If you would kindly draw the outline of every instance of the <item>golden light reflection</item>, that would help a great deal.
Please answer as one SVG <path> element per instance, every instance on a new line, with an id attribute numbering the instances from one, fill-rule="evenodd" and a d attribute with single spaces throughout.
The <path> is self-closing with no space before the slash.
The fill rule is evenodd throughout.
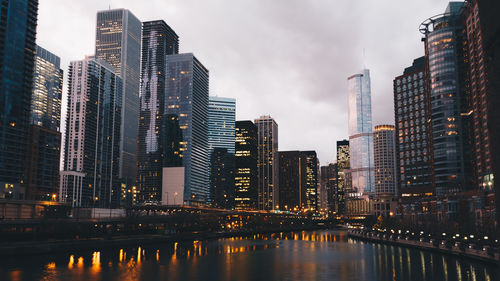
<path id="1" fill-rule="evenodd" d="M 156 253 L 156 261 L 159 261 L 159 250 L 157 250 Z"/>
<path id="2" fill-rule="evenodd" d="M 74 260 L 74 255 L 70 255 L 69 261 L 68 264 L 68 268 L 71 269 L 73 268 Z"/>
<path id="3" fill-rule="evenodd" d="M 119 256 L 119 261 L 122 262 L 124 258 L 124 253 L 123 249 L 120 249 Z"/>
<path id="4" fill-rule="evenodd" d="M 52 263 L 49 263 L 46 265 L 46 269 L 48 269 L 52 270 L 56 268 L 56 266 L 55 262 L 50 262 Z"/>
<path id="5" fill-rule="evenodd" d="M 92 262 L 91 271 L 92 273 L 96 273 L 100 272 L 101 268 L 100 259 L 100 252 L 93 252 L 92 258 Z"/>
<path id="6" fill-rule="evenodd" d="M 83 268 L 84 262 L 84 261 L 83 257 L 79 257 L 78 260 L 77 267 L 79 268 Z"/>
<path id="7" fill-rule="evenodd" d="M 140 263 L 141 261 L 141 248 L 139 245 L 137 255 L 137 262 Z"/>

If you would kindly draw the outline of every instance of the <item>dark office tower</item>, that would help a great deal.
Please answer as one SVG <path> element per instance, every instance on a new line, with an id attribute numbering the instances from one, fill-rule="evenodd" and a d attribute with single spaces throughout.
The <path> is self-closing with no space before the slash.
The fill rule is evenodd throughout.
<path id="1" fill-rule="evenodd" d="M 104 61 L 87 56 L 84 60 L 71 62 L 69 69 L 67 117 L 66 124 L 64 171 L 61 172 L 60 201 L 71 202 L 73 206 L 116 207 L 120 198 L 119 163 L 122 93 L 122 83 L 120 77 L 113 72 L 113 68 Z"/>
<path id="2" fill-rule="evenodd" d="M 63 73 L 60 67 L 60 58 L 37 45 L 36 50 L 35 68 L 33 82 L 33 90 L 31 106 L 31 120 L 30 133 L 31 139 L 30 144 L 28 168 L 28 183 L 26 193 L 26 198 L 33 200 L 56 200 L 59 192 L 59 173 L 61 141 L 60 125 Z"/>
<path id="3" fill-rule="evenodd" d="M 469 182 L 471 178 L 469 160 L 470 148 L 467 143 L 469 138 L 468 125 L 470 117 L 470 112 L 466 98 L 463 35 L 463 27 L 460 12 L 464 4 L 463 2 L 450 2 L 444 14 L 426 20 L 420 27 L 420 31 L 425 35 L 424 39 L 426 52 L 426 56 L 429 72 L 430 94 L 431 126 L 431 135 L 433 162 L 433 175 L 436 195 L 444 195 L 454 192 L 467 190 L 471 186 Z"/>
<path id="4" fill-rule="evenodd" d="M 235 127 L 235 209 L 257 209 L 257 153 L 257 126 L 251 121 L 236 121 Z"/>
<path id="5" fill-rule="evenodd" d="M 149 201 L 161 201 L 162 177 L 162 169 L 164 160 L 169 161 L 177 157 L 174 155 L 163 156 L 164 142 L 164 137 L 172 135 L 163 132 L 164 124 L 168 125 L 169 130 L 173 129 L 171 121 L 176 120 L 178 125 L 178 116 L 169 116 L 175 119 L 164 120 L 166 69 L 166 59 L 167 55 L 178 54 L 178 36 L 163 20 L 143 22 L 142 39 L 141 85 L 139 94 L 140 100 L 140 108 L 139 129 L 137 145 L 137 167 L 138 171 L 137 176 L 138 199 L 140 202 Z M 169 151 L 179 151 L 171 148 Z"/>
<path id="6" fill-rule="evenodd" d="M 25 193 L 26 167 L 29 138 L 29 119 L 32 90 L 33 71 L 35 58 L 35 44 L 38 4 L 38 0 L 0 0 L 0 7 L 0 198 L 23 198 Z"/>
<path id="7" fill-rule="evenodd" d="M 278 153 L 278 126 L 274 119 L 270 116 L 262 116 L 254 121 L 258 129 L 258 209 L 265 210 L 272 210 L 276 208 L 280 201 L 278 199 L 278 191 L 279 181 L 278 174 L 279 162 L 277 151 Z"/>
<path id="8" fill-rule="evenodd" d="M 306 199 L 306 205 L 309 210 L 314 211 L 318 209 L 318 171 L 319 173 L 318 160 L 317 155 L 315 151 L 301 151 L 300 155 L 301 159 L 305 164 L 305 173 L 303 176 L 305 177 Z"/>
<path id="9" fill-rule="evenodd" d="M 280 184 L 279 191 L 279 209 L 287 211 L 299 211 L 307 209 L 307 192 L 305 184 L 305 177 L 302 176 L 305 169 L 305 163 L 301 162 L 300 151 L 278 151 L 279 165 L 279 180 Z"/>
<path id="10" fill-rule="evenodd" d="M 321 194 L 321 197 L 326 196 L 326 207 L 327 211 L 331 213 L 331 212 L 338 213 L 339 206 L 338 202 L 337 181 L 337 163 L 331 163 L 326 166 L 321 166 L 320 171 L 320 184 L 322 189 L 321 193 L 327 193 L 325 194 Z"/>
<path id="11" fill-rule="evenodd" d="M 208 113 L 209 83 L 209 71 L 190 53 L 171 55 L 167 56 L 165 114 L 176 114 L 179 118 L 179 127 L 182 132 L 182 142 L 180 142 L 180 151 L 182 151 L 182 167 L 163 167 L 163 186 L 162 194 L 177 194 L 179 197 L 176 203 L 183 202 L 190 205 L 206 204 L 209 197 L 209 179 L 207 123 Z"/>
<path id="12" fill-rule="evenodd" d="M 139 114 L 140 63 L 141 47 L 141 22 L 129 11 L 125 9 L 102 10 L 97 13 L 96 40 L 95 57 L 106 62 L 114 68 L 114 73 L 121 77 L 123 84 L 122 94 L 123 92 L 122 108 L 120 146 L 119 159 L 119 175 L 123 183 L 129 186 L 133 185 L 136 176 L 137 168 L 136 157 Z"/>
<path id="13" fill-rule="evenodd" d="M 210 96 L 208 106 L 208 147 L 210 171 L 209 178 L 210 182 L 211 196 L 210 200 L 212 205 L 221 208 L 231 208 L 234 201 L 234 165 L 235 143 L 235 118 L 236 100 L 232 98 Z"/>
<path id="14" fill-rule="evenodd" d="M 376 195 L 387 194 L 394 196 L 396 195 L 395 165 L 395 148 L 394 125 L 377 125 L 374 130 L 374 157 L 375 179 L 375 191 Z"/>
<path id="15" fill-rule="evenodd" d="M 337 141 L 336 145 L 337 147 L 337 151 L 336 158 L 337 162 L 336 171 L 336 184 L 335 188 L 334 197 L 335 206 L 333 210 L 338 214 L 344 214 L 346 206 L 345 198 L 347 189 L 346 178 L 346 172 L 350 167 L 350 155 L 349 140 L 343 140 L 341 141 Z"/>
<path id="16" fill-rule="evenodd" d="M 425 57 L 421 57 L 414 60 L 412 66 L 408 67 L 404 70 L 403 74 L 395 78 L 393 82 L 394 89 L 395 130 L 396 142 L 396 180 L 400 195 L 404 197 L 426 196 L 430 196 L 434 194 L 431 165 L 432 161 L 431 140 L 431 118 L 429 90 L 427 80 L 426 64 Z"/>

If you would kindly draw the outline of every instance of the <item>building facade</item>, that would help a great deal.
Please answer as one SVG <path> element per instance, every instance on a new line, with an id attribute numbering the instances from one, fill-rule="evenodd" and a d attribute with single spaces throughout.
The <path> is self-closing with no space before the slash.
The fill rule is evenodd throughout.
<path id="1" fill-rule="evenodd" d="M 208 128 L 207 124 L 208 114 L 209 84 L 209 72 L 194 55 L 190 53 L 167 56 L 167 68 L 165 106 L 165 114 L 177 120 L 179 129 L 177 134 L 182 141 L 177 144 L 165 147 L 165 154 L 175 155 L 176 145 L 182 156 L 182 167 L 184 168 L 183 203 L 191 205 L 202 204 L 206 204 L 209 198 L 209 173 L 208 150 Z M 164 173 L 165 167 L 174 168 L 174 165 L 164 165 Z M 167 158 L 165 161 L 172 160 Z"/>
<path id="2" fill-rule="evenodd" d="M 222 97 L 210 96 L 208 106 L 208 141 L 210 173 L 209 177 L 211 194 L 210 198 L 211 204 L 217 207 L 229 209 L 234 206 L 234 193 L 235 129 L 235 122 L 236 100 L 232 98 L 226 98 Z"/>
<path id="3" fill-rule="evenodd" d="M 31 105 L 30 147 L 29 151 L 28 182 L 26 193 L 26 198 L 33 200 L 57 200 L 59 189 L 59 172 L 61 148 L 61 137 L 60 128 L 63 72 L 60 68 L 60 58 L 39 46 L 36 46 L 36 53 L 32 100 Z"/>
<path id="4" fill-rule="evenodd" d="M 257 209 L 257 182 L 258 178 L 257 163 L 257 145 L 258 139 L 257 126 L 252 121 L 248 120 L 249 121 L 236 121 L 235 126 L 235 172 L 234 176 L 235 182 L 235 209 Z"/>
<path id="5" fill-rule="evenodd" d="M 420 27 L 420 31 L 424 34 L 424 38 L 427 62 L 429 70 L 429 88 L 431 119 L 431 135 L 433 162 L 433 181 L 437 195 L 445 195 L 450 193 L 464 191 L 471 188 L 470 157 L 470 148 L 469 144 L 470 132 L 469 128 L 471 115 L 469 104 L 467 100 L 466 91 L 463 27 L 461 17 L 461 10 L 464 4 L 463 2 L 450 2 L 444 14 L 436 16 L 425 21 Z"/>
<path id="6" fill-rule="evenodd" d="M 270 116 L 262 116 L 254 121 L 258 130 L 258 209 L 265 210 L 274 210 L 279 203 L 278 197 L 279 175 L 278 169 L 279 167 L 278 150 L 278 125 L 274 119 Z"/>
<path id="7" fill-rule="evenodd" d="M 122 95 L 122 82 L 120 77 L 114 73 L 114 69 L 104 61 L 87 56 L 84 60 L 71 62 L 69 68 L 68 95 L 65 142 L 64 169 L 61 174 L 60 200 L 79 207 L 115 207 L 119 204 L 121 184 L 119 178 L 119 161 Z"/>
<path id="8" fill-rule="evenodd" d="M 0 129 L 0 198 L 24 198 L 27 164 L 27 155 L 29 140 L 30 108 L 32 92 L 33 76 L 36 48 L 35 42 L 37 21 L 38 0 L 2 0 L 0 8 Z"/>
<path id="9" fill-rule="evenodd" d="M 365 213 L 369 208 L 369 197 L 374 191 L 373 147 L 372 121 L 371 106 L 371 90 L 369 69 L 365 69 L 361 73 L 353 75 L 348 78 L 348 123 L 349 133 L 350 167 L 349 171 L 351 180 L 351 188 L 348 193 L 349 200 L 353 200 L 360 201 L 352 206 L 365 206 L 363 207 L 350 210 L 351 213 Z"/>
<path id="10" fill-rule="evenodd" d="M 178 35 L 162 20 L 143 22 L 142 39 L 141 85 L 139 94 L 140 102 L 140 111 L 137 147 L 137 183 L 139 202 L 152 201 L 158 202 L 161 201 L 162 178 L 164 137 L 164 130 L 166 83 L 166 61 L 167 55 L 178 54 Z"/>
<path id="11" fill-rule="evenodd" d="M 336 176 L 336 184 L 331 197 L 334 203 L 332 211 L 336 212 L 337 214 L 341 214 L 345 213 L 346 202 L 346 193 L 349 189 L 347 187 L 346 170 L 350 170 L 350 155 L 349 140 L 336 141 L 336 166 L 335 170 Z M 349 180 L 349 186 L 350 184 L 350 178 Z"/>
<path id="12" fill-rule="evenodd" d="M 406 68 L 403 74 L 394 79 L 394 100 L 395 120 L 396 152 L 397 174 L 396 172 L 397 187 L 400 193 L 404 197 L 413 197 L 432 196 L 434 192 L 432 177 L 431 127 L 430 98 L 428 89 L 426 63 L 425 57 L 421 57 L 414 60 L 412 66 Z"/>
<path id="13" fill-rule="evenodd" d="M 395 148 L 395 129 L 393 125 L 377 125 L 374 130 L 374 153 L 375 187 L 375 195 L 385 194 L 389 194 L 393 196 L 397 195 L 396 183 Z"/>
<path id="14" fill-rule="evenodd" d="M 141 23 L 129 10 L 123 9 L 102 10 L 97 13 L 95 57 L 108 63 L 113 69 L 114 73 L 118 75 L 122 80 L 122 90 L 123 96 L 120 144 L 119 171 L 119 175 L 122 181 L 125 185 L 130 187 L 134 184 L 137 170 L 136 156 L 138 127 L 139 121 L 139 102 L 141 42 Z"/>
<path id="15" fill-rule="evenodd" d="M 327 202 L 322 203 L 327 207 L 320 207 L 321 209 L 326 208 L 327 213 L 337 213 L 338 209 L 339 203 L 336 197 L 337 186 L 338 182 L 337 175 L 337 163 L 329 163 L 328 165 L 320 167 L 320 182 L 321 190 L 320 197 Z"/>

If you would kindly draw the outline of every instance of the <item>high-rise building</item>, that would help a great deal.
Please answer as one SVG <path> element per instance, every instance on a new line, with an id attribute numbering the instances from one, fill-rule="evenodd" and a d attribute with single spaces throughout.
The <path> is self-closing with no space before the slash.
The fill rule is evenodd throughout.
<path id="1" fill-rule="evenodd" d="M 121 123 L 120 149 L 118 161 L 119 161 L 119 175 L 123 183 L 129 187 L 134 184 L 137 170 L 136 156 L 139 115 L 140 62 L 141 52 L 141 22 L 128 10 L 124 9 L 102 10 L 97 13 L 95 57 L 106 62 L 114 69 L 114 73 L 121 77 L 123 86 L 122 112 Z"/>
<path id="2" fill-rule="evenodd" d="M 26 195 L 26 199 L 37 200 L 56 200 L 59 189 L 59 173 L 61 146 L 61 138 L 60 127 L 63 72 L 60 68 L 60 58 L 39 46 L 36 46 L 36 57 L 34 69 L 33 88 L 33 92 L 31 106 L 31 124 L 30 133 L 31 139 L 29 153 L 28 180 Z"/>
<path id="3" fill-rule="evenodd" d="M 463 27 L 461 16 L 461 11 L 465 2 L 450 2 L 444 14 L 436 16 L 427 20 L 419 27 L 424 36 L 426 56 L 429 72 L 429 89 L 431 120 L 431 137 L 433 161 L 433 178 L 436 195 L 442 195 L 466 190 L 471 187 L 469 133 L 469 126 L 471 113 L 467 98 L 466 90 Z"/>
<path id="4" fill-rule="evenodd" d="M 235 133 L 235 118 L 236 100 L 232 98 L 226 98 L 222 97 L 210 96 L 208 106 L 208 141 L 209 157 L 210 173 L 209 177 L 211 194 L 210 199 L 212 205 L 221 208 L 232 208 L 234 201 L 234 177 Z"/>
<path id="5" fill-rule="evenodd" d="M 348 194 L 349 200 L 356 200 L 355 208 L 349 212 L 359 214 L 369 212 L 369 197 L 374 191 L 373 156 L 373 143 L 372 124 L 371 101 L 371 90 L 369 69 L 365 69 L 360 73 L 353 75 L 348 78 L 348 117 L 350 161 L 351 189 Z"/>
<path id="6" fill-rule="evenodd" d="M 317 210 L 317 183 L 318 173 L 316 151 L 278 151 L 279 165 L 279 209 L 291 211 L 304 211 L 308 210 L 313 211 Z"/>
<path id="7" fill-rule="evenodd" d="M 346 202 L 346 193 L 347 189 L 346 180 L 346 176 L 345 171 L 350 168 L 349 140 L 336 141 L 336 162 L 335 171 L 329 171 L 329 173 L 335 173 L 336 180 L 333 191 L 331 196 L 333 204 L 330 210 L 335 212 L 338 214 L 342 214 L 345 212 Z M 333 170 L 333 167 L 328 168 Z"/>
<path id="8" fill-rule="evenodd" d="M 318 192 L 319 204 L 319 210 L 323 212 L 332 212 L 335 207 L 334 195 L 337 182 L 337 173 L 336 171 L 337 167 L 336 163 L 330 163 L 325 166 L 320 166 L 319 173 L 319 188 Z"/>
<path id="9" fill-rule="evenodd" d="M 395 78 L 393 83 L 394 87 L 395 133 L 396 137 L 396 174 L 397 186 L 400 194 L 404 197 L 415 197 L 430 196 L 434 194 L 432 180 L 431 133 L 431 127 L 430 100 L 428 88 L 425 57 L 421 57 L 414 60 L 412 66 L 405 68 L 403 74 Z"/>
<path id="10" fill-rule="evenodd" d="M 278 199 L 279 174 L 278 170 L 279 166 L 278 151 L 278 125 L 272 117 L 268 115 L 254 120 L 258 130 L 258 209 L 265 210 L 272 210 L 276 208 L 280 202 Z"/>
<path id="11" fill-rule="evenodd" d="M 27 155 L 29 139 L 30 108 L 32 92 L 33 76 L 36 47 L 35 43 L 38 5 L 38 0 L 2 0 L 0 8 L 0 139 L 0 198 L 24 198 L 27 164 Z"/>
<path id="12" fill-rule="evenodd" d="M 178 121 L 178 136 L 182 141 L 177 144 L 172 144 L 164 148 L 166 155 L 177 155 L 174 150 L 181 152 L 182 166 L 177 167 L 172 163 L 163 167 L 163 180 L 164 184 L 163 191 L 168 198 L 175 198 L 169 193 L 178 194 L 177 203 L 183 202 L 187 204 L 206 204 L 209 198 L 209 184 L 208 145 L 208 128 L 207 124 L 209 91 L 209 72 L 192 53 L 167 55 L 167 66 L 165 106 L 165 113 Z M 179 184 L 172 186 L 173 178 Z M 184 197 L 180 200 L 181 193 Z"/>
<path id="13" fill-rule="evenodd" d="M 162 20 L 143 22 L 142 39 L 142 53 L 140 97 L 140 108 L 139 129 L 137 145 L 137 183 L 139 202 L 150 201 L 161 202 L 162 178 L 162 170 L 165 155 L 163 153 L 165 130 L 164 121 L 165 116 L 166 74 L 166 61 L 167 55 L 178 54 L 178 35 Z"/>
<path id="14" fill-rule="evenodd" d="M 122 95 L 122 79 L 114 73 L 114 69 L 104 61 L 87 56 L 84 60 L 70 62 L 66 127 L 64 169 L 61 173 L 60 201 L 71 202 L 73 206 L 112 207 L 117 206 L 120 198 L 119 161 Z"/>
<path id="15" fill-rule="evenodd" d="M 248 120 L 249 121 L 236 121 L 235 136 L 235 209 L 257 209 L 257 179 L 258 181 L 257 173 L 257 127 L 253 122 Z"/>
<path id="16" fill-rule="evenodd" d="M 375 188 L 375 195 L 386 194 L 391 194 L 392 196 L 396 196 L 396 183 L 395 176 L 396 172 L 395 167 L 395 139 L 394 135 L 395 129 L 393 125 L 377 125 L 374 130 L 374 154 Z"/>

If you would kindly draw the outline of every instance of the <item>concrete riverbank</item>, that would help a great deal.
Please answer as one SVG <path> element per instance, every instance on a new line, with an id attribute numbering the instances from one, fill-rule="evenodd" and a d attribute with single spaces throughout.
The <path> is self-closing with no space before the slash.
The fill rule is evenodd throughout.
<path id="1" fill-rule="evenodd" d="M 474 259 L 496 264 L 500 264 L 500 259 L 498 250 L 494 249 L 489 246 L 481 246 L 473 244 L 468 244 L 460 242 L 454 242 L 443 239 L 432 239 L 420 238 L 417 240 L 412 239 L 403 235 L 392 234 L 388 234 L 372 231 L 357 229 L 352 229 L 348 231 L 348 236 L 352 238 L 371 242 L 388 244 L 397 246 L 408 247 L 424 250 Z"/>

